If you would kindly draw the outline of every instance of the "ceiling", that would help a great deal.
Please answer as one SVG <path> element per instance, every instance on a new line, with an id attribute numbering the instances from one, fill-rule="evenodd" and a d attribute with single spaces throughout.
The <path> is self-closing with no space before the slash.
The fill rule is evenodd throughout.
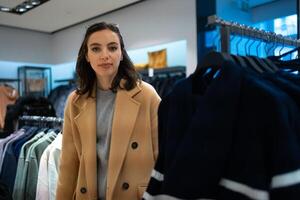
<path id="1" fill-rule="evenodd" d="M 21 15 L 14 14 L 12 13 L 0 12 L 0 26 L 6 26 L 19 28 L 26 29 L 48 33 L 53 33 L 63 29 L 110 12 L 141 2 L 146 0 L 51 0 Z M 248 8 L 255 7 L 263 4 L 270 3 L 277 0 L 233 0 L 239 2 L 246 2 Z M 12 8 L 26 1 L 27 0 L 0 0 L 0 6 Z"/>
<path id="2" fill-rule="evenodd" d="M 277 0 L 247 0 L 250 8 L 259 6 L 265 4 L 270 3 L 275 1 Z"/>
<path id="3" fill-rule="evenodd" d="M 93 18 L 118 9 L 143 1 L 143 0 L 76 0 L 51 0 L 21 15 L 10 13 L 0 12 L 0 25 L 25 29 L 49 33 L 53 33 L 65 28 Z M 3 6 L 11 8 L 25 1 L 26 0 L 0 0 L 0 6 Z"/>

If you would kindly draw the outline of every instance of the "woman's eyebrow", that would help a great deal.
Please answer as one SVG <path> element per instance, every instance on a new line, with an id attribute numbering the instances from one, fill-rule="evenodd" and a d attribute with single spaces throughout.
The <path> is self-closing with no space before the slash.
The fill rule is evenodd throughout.
<path id="1" fill-rule="evenodd" d="M 116 42 L 112 42 L 108 43 L 108 45 L 118 45 L 118 43 Z"/>
<path id="2" fill-rule="evenodd" d="M 103 46 L 99 43 L 95 42 L 90 44 L 88 45 L 90 46 Z"/>

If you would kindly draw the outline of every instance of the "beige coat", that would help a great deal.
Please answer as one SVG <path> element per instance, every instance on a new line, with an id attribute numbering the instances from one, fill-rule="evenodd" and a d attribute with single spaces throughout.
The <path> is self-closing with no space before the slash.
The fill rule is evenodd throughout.
<path id="1" fill-rule="evenodd" d="M 115 102 L 115 108 L 112 127 L 111 143 L 108 163 L 106 200 L 137 200 L 141 198 L 150 178 L 151 172 L 158 154 L 157 127 L 157 111 L 160 100 L 160 98 L 152 86 L 143 82 L 130 91 L 122 90 L 118 90 Z M 57 200 L 97 200 L 97 167 L 96 144 L 96 108 L 95 89 L 92 98 L 87 98 L 86 95 L 79 96 L 74 92 L 70 94 L 66 105 L 63 132 L 62 150 L 60 164 L 60 170 L 57 188 Z"/>

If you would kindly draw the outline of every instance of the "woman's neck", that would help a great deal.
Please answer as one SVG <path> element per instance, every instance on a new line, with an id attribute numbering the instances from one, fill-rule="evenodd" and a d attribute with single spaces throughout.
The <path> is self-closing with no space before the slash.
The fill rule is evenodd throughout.
<path id="1" fill-rule="evenodd" d="M 101 89 L 102 90 L 109 90 L 111 87 L 112 80 L 105 79 L 101 78 L 103 79 L 98 79 L 97 82 L 97 87 Z"/>

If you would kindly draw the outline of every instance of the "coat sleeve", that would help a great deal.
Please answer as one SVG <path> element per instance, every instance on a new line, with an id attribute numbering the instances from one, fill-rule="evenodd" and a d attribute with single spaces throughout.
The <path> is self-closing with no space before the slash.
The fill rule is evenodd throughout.
<path id="1" fill-rule="evenodd" d="M 151 177 L 146 191 L 143 195 L 143 196 L 142 200 L 147 200 L 157 198 L 154 196 L 161 194 L 161 190 L 163 181 L 164 173 L 164 150 L 165 138 L 166 132 L 165 134 L 164 126 L 166 118 L 165 117 L 167 113 L 167 104 L 165 103 L 167 98 L 164 98 L 160 103 L 158 109 L 157 119 L 158 121 L 158 132 L 159 134 L 157 138 L 158 138 L 158 146 L 159 154 L 156 160 L 156 162 L 154 168 L 151 173 Z"/>
<path id="2" fill-rule="evenodd" d="M 158 109 L 161 99 L 154 89 L 154 94 L 152 95 L 151 108 L 151 131 L 152 139 L 153 149 L 153 153 L 155 161 L 157 160 L 158 156 Z"/>
<path id="3" fill-rule="evenodd" d="M 63 132 L 62 147 L 60 161 L 58 180 L 57 184 L 56 197 L 57 200 L 73 199 L 73 195 L 76 188 L 76 184 L 78 175 L 79 160 L 74 141 L 74 120 L 72 114 L 73 112 L 72 107 L 73 109 L 72 103 L 75 95 L 74 92 L 69 95 L 66 105 L 64 116 Z"/>

